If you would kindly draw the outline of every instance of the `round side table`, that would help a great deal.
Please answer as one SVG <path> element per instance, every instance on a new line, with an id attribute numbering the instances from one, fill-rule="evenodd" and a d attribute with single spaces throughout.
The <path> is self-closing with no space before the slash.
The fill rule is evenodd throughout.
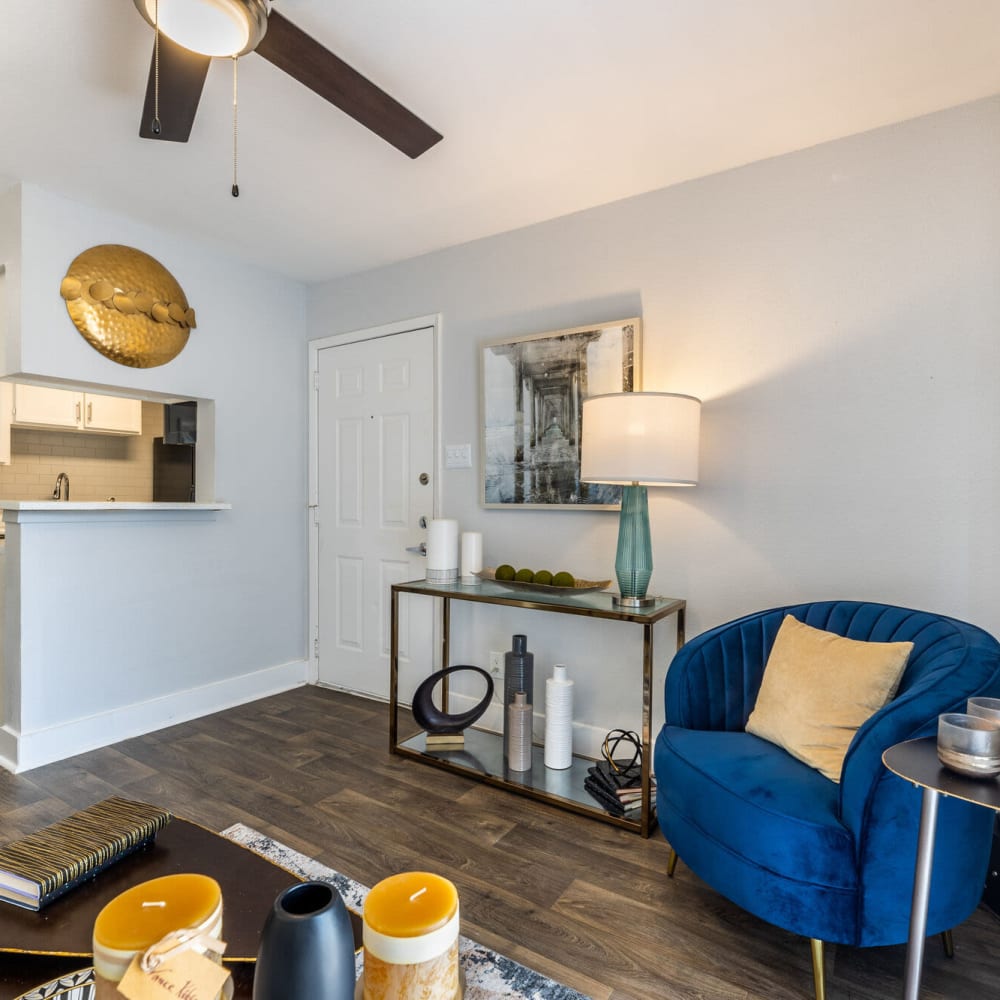
<path id="1" fill-rule="evenodd" d="M 936 736 L 898 743 L 885 751 L 882 758 L 884 764 L 891 772 L 923 789 L 923 794 L 914 879 L 903 995 L 904 1000 L 918 1000 L 924 951 L 933 852 L 936 833 L 937 812 L 940 795 L 950 796 L 1000 812 L 1000 781 L 996 778 L 977 778 L 965 777 L 946 768 L 938 759 Z"/>

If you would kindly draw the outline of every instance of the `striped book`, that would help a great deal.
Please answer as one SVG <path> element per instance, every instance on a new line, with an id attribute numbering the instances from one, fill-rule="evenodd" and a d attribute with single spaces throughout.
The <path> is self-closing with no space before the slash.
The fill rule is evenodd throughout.
<path id="1" fill-rule="evenodd" d="M 0 899 L 28 909 L 38 910 L 78 885 L 90 879 L 122 858 L 148 845 L 173 816 L 167 811 L 145 803 L 114 797 L 105 800 L 0 849 Z"/>

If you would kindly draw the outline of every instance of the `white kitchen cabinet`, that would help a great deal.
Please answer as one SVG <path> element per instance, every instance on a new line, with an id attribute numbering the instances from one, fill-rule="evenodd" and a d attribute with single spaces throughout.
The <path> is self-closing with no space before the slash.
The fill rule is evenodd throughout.
<path id="1" fill-rule="evenodd" d="M 23 384 L 13 384 L 13 427 L 78 430 L 94 433 L 125 434 L 142 434 L 141 401 L 89 393 Z"/>
<path id="2" fill-rule="evenodd" d="M 0 465 L 11 465 L 11 424 L 12 402 L 12 384 L 5 382 L 0 382 Z M 0 514 L 0 520 L 2 520 L 2 514 Z"/>
<path id="3" fill-rule="evenodd" d="M 82 393 L 71 391 L 16 383 L 13 388 L 13 425 L 18 426 L 75 429 L 82 425 Z"/>
<path id="4" fill-rule="evenodd" d="M 83 428 L 91 432 L 130 434 L 142 434 L 142 401 L 120 397 L 83 393 Z"/>

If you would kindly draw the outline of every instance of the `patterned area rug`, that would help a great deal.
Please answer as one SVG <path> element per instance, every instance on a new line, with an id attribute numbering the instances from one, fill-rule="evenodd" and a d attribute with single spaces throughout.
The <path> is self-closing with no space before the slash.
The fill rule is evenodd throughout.
<path id="1" fill-rule="evenodd" d="M 586 996 L 545 976 L 461 936 L 459 947 L 460 961 L 465 977 L 465 1000 L 589 1000 Z M 361 912 L 368 888 L 340 873 L 242 824 L 236 824 L 221 832 L 225 836 L 306 880 L 320 880 L 330 882 L 338 891 L 348 907 Z M 360 975 L 364 953 L 358 953 L 356 975 Z"/>

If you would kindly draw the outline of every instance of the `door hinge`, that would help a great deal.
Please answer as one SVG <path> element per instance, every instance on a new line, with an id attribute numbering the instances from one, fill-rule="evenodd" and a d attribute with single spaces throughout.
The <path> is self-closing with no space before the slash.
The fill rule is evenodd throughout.
<path id="1" fill-rule="evenodd" d="M 313 652 L 314 658 L 319 658 L 319 651 L 320 649 L 319 638 L 318 636 L 314 638 L 313 648 Z"/>
<path id="2" fill-rule="evenodd" d="M 313 371 L 312 375 L 313 387 L 314 391 L 319 389 L 319 373 L 318 369 Z"/>

